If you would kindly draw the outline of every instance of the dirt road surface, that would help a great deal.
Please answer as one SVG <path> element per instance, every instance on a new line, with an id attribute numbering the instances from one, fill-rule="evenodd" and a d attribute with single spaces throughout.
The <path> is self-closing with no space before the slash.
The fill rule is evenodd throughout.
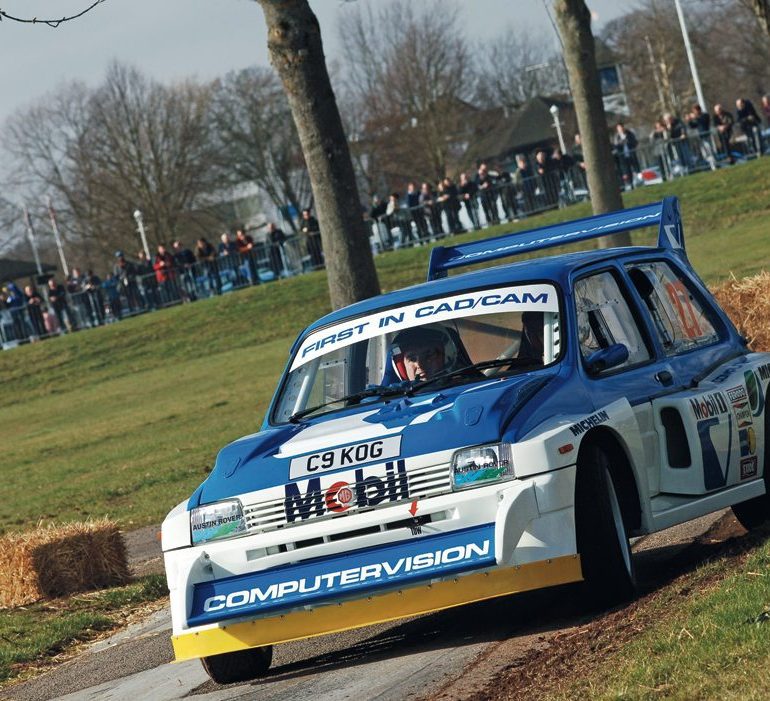
<path id="1" fill-rule="evenodd" d="M 222 687 L 210 681 L 197 660 L 172 664 L 169 615 L 165 610 L 89 648 L 84 654 L 40 677 L 6 690 L 4 698 L 26 701 L 60 698 L 69 701 L 136 701 L 192 698 L 196 701 L 250 699 L 269 701 L 309 701 L 376 700 L 461 699 L 484 688 L 499 670 L 509 666 L 534 647 L 547 645 L 550 637 L 584 623 L 588 616 L 576 605 L 574 588 L 565 587 L 500 599 L 358 630 L 277 646 L 269 675 L 259 681 Z M 707 531 L 725 512 L 720 512 L 642 539 L 635 544 L 637 567 L 643 589 L 656 588 L 675 574 L 679 554 Z M 160 563 L 160 550 L 151 528 L 127 535 L 131 563 L 137 572 L 157 571 Z"/>

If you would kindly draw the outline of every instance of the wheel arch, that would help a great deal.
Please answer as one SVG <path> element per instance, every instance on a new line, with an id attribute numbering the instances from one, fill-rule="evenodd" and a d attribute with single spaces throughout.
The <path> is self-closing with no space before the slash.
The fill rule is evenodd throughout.
<path id="1" fill-rule="evenodd" d="M 585 460 L 589 449 L 595 446 L 599 447 L 606 451 L 610 459 L 611 471 L 628 532 L 639 530 L 642 524 L 642 508 L 639 488 L 631 460 L 626 447 L 620 435 L 610 428 L 605 426 L 600 426 L 592 429 L 584 436 L 581 442 L 577 457 L 578 475 L 579 480 L 581 461 Z"/>

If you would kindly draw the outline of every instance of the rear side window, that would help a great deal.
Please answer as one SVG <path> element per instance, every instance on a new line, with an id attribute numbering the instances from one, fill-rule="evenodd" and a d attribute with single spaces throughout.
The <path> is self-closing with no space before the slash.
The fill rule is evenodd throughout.
<path id="1" fill-rule="evenodd" d="M 582 357 L 587 359 L 592 353 L 615 344 L 623 344 L 628 350 L 628 359 L 621 367 L 629 367 L 648 361 L 651 356 L 627 302 L 620 289 L 615 277 L 609 272 L 604 272 L 578 280 L 575 285 L 575 295 L 579 341 Z"/>
<path id="2" fill-rule="evenodd" d="M 627 266 L 629 276 L 645 304 L 651 316 L 659 339 L 666 355 L 671 356 L 717 342 L 718 335 L 709 317 L 708 311 L 695 295 L 688 282 L 665 262 L 652 262 Z"/>

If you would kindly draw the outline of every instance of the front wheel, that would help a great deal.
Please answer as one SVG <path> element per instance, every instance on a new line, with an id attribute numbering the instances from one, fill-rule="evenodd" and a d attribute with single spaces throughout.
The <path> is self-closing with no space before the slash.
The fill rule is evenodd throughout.
<path id="1" fill-rule="evenodd" d="M 598 446 L 590 446 L 578 465 L 575 502 L 577 546 L 581 559 L 585 593 L 590 603 L 601 607 L 615 604 L 632 598 L 636 591 L 636 575 L 621 500 L 618 495 L 617 484 L 613 478 L 610 457 L 604 449 Z"/>
<path id="2" fill-rule="evenodd" d="M 205 670 L 212 680 L 219 684 L 227 684 L 248 681 L 261 677 L 267 672 L 272 661 L 273 647 L 269 645 L 245 650 L 204 657 L 200 659 Z"/>

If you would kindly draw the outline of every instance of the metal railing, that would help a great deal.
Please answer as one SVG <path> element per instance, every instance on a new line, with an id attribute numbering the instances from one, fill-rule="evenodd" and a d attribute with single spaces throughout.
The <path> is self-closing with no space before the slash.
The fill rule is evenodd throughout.
<path id="1" fill-rule="evenodd" d="M 3 349 L 67 332 L 98 326 L 131 316 L 323 268 L 324 262 L 319 236 L 291 235 L 278 245 L 259 241 L 250 251 L 198 261 L 193 264 L 178 264 L 166 275 L 148 269 L 128 277 L 109 276 L 98 289 L 87 291 L 69 288 L 64 301 L 0 308 L 0 343 Z M 495 184 L 467 195 L 438 193 L 418 206 L 400 208 L 388 214 L 367 219 L 370 229 L 370 245 L 374 253 L 433 242 L 447 236 L 504 222 L 516 221 L 547 210 L 566 206 L 589 198 L 585 171 L 580 164 L 560 169 L 552 164 L 545 174 L 520 178 L 516 173 L 498 178 Z M 630 151 L 614 149 L 620 188 L 630 189 L 740 162 L 763 155 L 770 149 L 770 130 L 753 129 L 746 135 L 736 126 L 729 138 L 715 129 L 706 134 L 688 133 L 685 138 L 651 140 Z"/>

